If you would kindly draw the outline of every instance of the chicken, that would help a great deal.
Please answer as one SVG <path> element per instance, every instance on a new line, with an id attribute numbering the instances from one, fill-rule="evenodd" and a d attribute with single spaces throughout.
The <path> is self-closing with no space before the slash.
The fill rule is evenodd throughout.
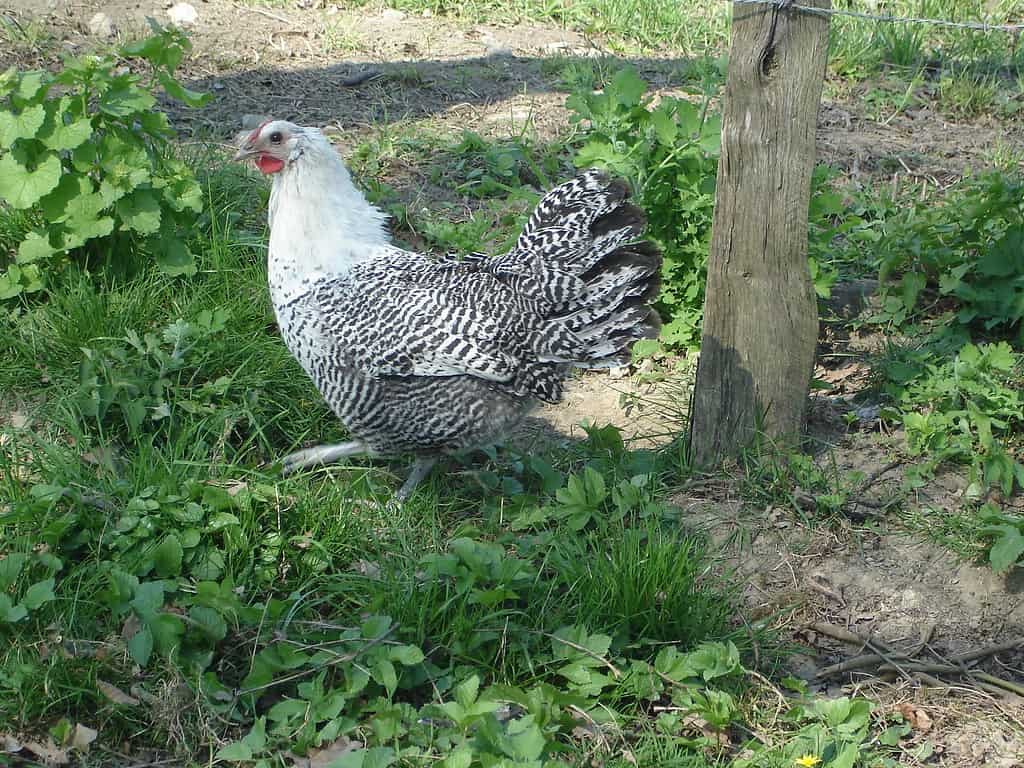
<path id="1" fill-rule="evenodd" d="M 573 367 L 610 367 L 628 362 L 633 342 L 657 336 L 661 322 L 650 304 L 659 291 L 661 253 L 650 243 L 637 240 L 646 224 L 642 212 L 630 202 L 627 184 L 591 169 L 545 194 L 509 253 L 489 258 L 480 255 L 431 257 L 391 245 L 384 215 L 357 190 L 340 156 L 319 130 L 277 120 L 266 122 L 241 138 L 236 160 L 253 160 L 261 172 L 273 176 L 269 207 L 268 280 L 273 306 L 284 342 L 354 439 L 299 451 L 282 459 L 285 473 L 358 455 L 384 457 L 411 454 L 416 462 L 396 497 L 405 499 L 442 455 L 500 443 L 537 401 L 558 402 Z"/>

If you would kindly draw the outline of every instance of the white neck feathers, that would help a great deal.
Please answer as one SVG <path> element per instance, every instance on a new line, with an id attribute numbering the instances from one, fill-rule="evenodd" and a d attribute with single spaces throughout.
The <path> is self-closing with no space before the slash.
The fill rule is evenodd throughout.
<path id="1" fill-rule="evenodd" d="M 371 256 L 378 246 L 390 242 L 385 226 L 386 214 L 370 204 L 352 182 L 351 177 L 340 156 L 318 130 L 306 128 L 286 166 L 274 176 L 269 207 L 270 236 L 268 264 L 271 291 L 275 304 L 300 294 L 311 281 L 328 274 L 344 274 L 355 264 Z"/>

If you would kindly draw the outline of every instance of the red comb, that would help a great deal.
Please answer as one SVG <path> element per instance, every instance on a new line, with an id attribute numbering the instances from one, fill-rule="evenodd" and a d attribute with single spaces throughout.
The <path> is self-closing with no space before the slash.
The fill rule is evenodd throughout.
<path id="1" fill-rule="evenodd" d="M 261 123 L 250 133 L 248 137 L 248 141 L 255 141 L 258 137 L 261 130 L 273 120 L 266 120 Z"/>

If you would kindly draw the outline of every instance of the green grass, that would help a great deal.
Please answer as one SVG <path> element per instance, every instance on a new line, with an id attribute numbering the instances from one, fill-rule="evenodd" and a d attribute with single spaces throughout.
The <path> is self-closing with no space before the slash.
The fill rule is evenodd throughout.
<path id="1" fill-rule="evenodd" d="M 55 273 L 47 291 L 4 304 L 0 316 L 0 390 L 31 418 L 27 429 L 0 429 L 0 731 L 66 744 L 64 722 L 99 728 L 93 759 L 112 763 L 124 743 L 139 756 L 151 749 L 205 765 L 225 746 L 224 761 L 269 768 L 283 749 L 309 753 L 351 737 L 374 747 L 364 764 L 435 765 L 460 744 L 475 755 L 449 768 L 542 754 L 545 765 L 726 766 L 734 760 L 717 739 L 759 724 L 757 695 L 739 664 L 776 661 L 781 653 L 763 624 L 742 622 L 734 586 L 718 575 L 706 539 L 686 527 L 665 499 L 688 472 L 678 440 L 660 452 L 628 451 L 615 431 L 594 429 L 582 444 L 453 461 L 399 509 L 387 503 L 406 468 L 402 462 L 361 462 L 280 478 L 271 462 L 300 444 L 340 439 L 343 432 L 274 330 L 265 282 L 265 182 L 209 152 L 188 158 L 202 174 L 206 210 L 191 238 L 200 271 L 191 278 L 168 278 L 140 257 L 116 272 L 102 258 Z M 508 137 L 450 136 L 409 123 L 383 127 L 356 149 L 354 169 L 399 225 L 399 238 L 439 250 L 497 250 L 514 237 L 539 190 L 571 172 L 572 138 L 540 145 L 528 128 Z M 813 210 L 811 252 L 839 276 L 876 274 L 883 258 L 916 253 L 944 260 L 927 271 L 934 283 L 951 263 L 986 252 L 987 240 L 945 251 L 905 219 L 917 208 L 884 192 L 852 190 L 821 172 Z M 981 86 L 1004 78 L 1000 48 L 970 37 L 878 37 L 842 42 L 855 29 L 844 22 L 836 52 L 847 50 L 850 77 L 886 75 L 877 100 L 879 120 L 919 98 L 921 63 L 936 51 L 989 57 L 993 69 L 961 69 L 939 95 L 952 114 L 978 114 L 1001 102 Z M 717 5 L 691 24 L 695 4 L 651 3 L 636 25 L 628 20 L 631 3 L 413 3 L 401 6 L 482 19 L 530 17 L 605 32 L 640 45 L 720 45 L 724 29 Z M 838 524 L 859 480 L 831 465 L 763 446 L 740 457 L 737 485 L 748 508 L 788 508 L 810 525 Z M 790 765 L 813 744 L 823 752 L 868 739 L 862 719 L 828 729 L 807 708 L 772 738 L 776 747 L 745 741 L 765 765 Z M 967 556 L 982 551 L 969 508 L 942 515 L 902 511 L 904 521 Z M 447 205 L 407 205 L 380 177 L 406 167 L 453 194 Z M 572 91 L 607 85 L 614 70 L 609 62 L 551 61 L 544 72 Z M 6 252 L 32 222 L 5 208 L 0 211 L 0 247 Z M 909 282 L 888 290 L 904 309 L 937 288 Z M 686 76 L 707 85 L 721 81 L 718 66 L 707 59 Z M 719 725 L 696 733 L 677 710 Z M 135 705 L 110 700 L 107 684 L 133 696 Z M 1017 409 L 1009 384 L 1001 398 Z"/>
<path id="2" fill-rule="evenodd" d="M 511 530 L 495 502 L 527 509 L 550 498 L 567 473 L 593 461 L 610 473 L 635 471 L 631 453 L 588 445 L 522 465 L 502 458 L 487 471 L 521 495 L 492 494 L 458 476 L 436 477 L 399 510 L 387 504 L 402 464 L 355 464 L 281 479 L 263 466 L 299 443 L 338 438 L 341 430 L 273 331 L 263 263 L 261 217 L 251 204 L 266 192 L 256 179 L 201 155 L 195 164 L 212 169 L 204 179 L 207 212 L 191 243 L 201 269 L 192 279 L 170 278 L 144 266 L 122 276 L 69 269 L 53 278 L 48 290 L 7 308 L 0 325 L 6 355 L 0 368 L 0 389 L 28 401 L 30 428 L 6 431 L 0 449 L 0 539 L 8 570 L 0 659 L 0 729 L 60 743 L 65 721 L 103 727 L 94 751 L 101 754 L 128 740 L 133 750 L 174 751 L 198 762 L 240 734 L 276 699 L 227 703 L 212 692 L 242 686 L 315 700 L 315 685 L 341 685 L 311 662 L 298 665 L 299 682 L 274 683 L 284 670 L 263 666 L 283 640 L 295 649 L 342 641 L 321 635 L 323 626 L 358 626 L 369 613 L 388 614 L 394 642 L 410 643 L 428 654 L 380 646 L 397 661 L 375 660 L 372 641 L 363 652 L 380 696 L 396 664 L 402 706 L 436 706 L 452 683 L 473 672 L 486 684 L 528 687 L 556 682 L 576 642 L 556 639 L 567 627 L 586 625 L 586 633 L 572 636 L 601 649 L 602 632 L 615 640 L 599 654 L 645 665 L 667 640 L 689 649 L 706 640 L 742 639 L 729 624 L 736 609 L 727 591 L 697 577 L 705 570 L 706 546 L 671 518 L 618 519 L 595 507 L 586 537 L 564 538 L 554 521 L 527 532 Z M 315 750 L 323 738 L 275 720 L 274 743 Z M 640 717 L 635 695 L 609 690 L 628 717 Z M 143 704 L 117 705 L 100 692 L 109 683 Z M 360 705 L 352 704 L 357 729 L 369 727 Z"/>

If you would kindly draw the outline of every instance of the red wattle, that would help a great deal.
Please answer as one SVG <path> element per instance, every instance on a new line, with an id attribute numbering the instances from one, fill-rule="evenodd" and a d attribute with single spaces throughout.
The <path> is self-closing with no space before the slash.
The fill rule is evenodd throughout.
<path id="1" fill-rule="evenodd" d="M 265 174 L 270 174 L 278 172 L 284 167 L 284 162 L 277 158 L 267 154 L 260 154 L 256 160 L 256 164 L 260 171 Z"/>

